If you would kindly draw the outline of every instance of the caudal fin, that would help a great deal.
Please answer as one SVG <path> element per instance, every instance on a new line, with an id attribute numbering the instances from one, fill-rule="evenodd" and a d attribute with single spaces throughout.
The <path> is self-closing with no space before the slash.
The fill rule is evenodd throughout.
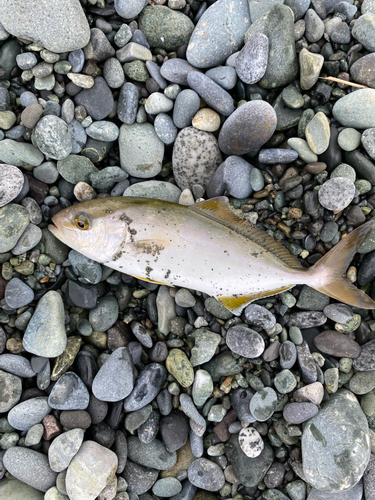
<path id="1" fill-rule="evenodd" d="M 369 232 L 375 228 L 375 221 L 370 221 L 354 230 L 346 236 L 315 264 L 308 272 L 312 274 L 313 282 L 309 285 L 313 288 L 339 301 L 359 308 L 368 309 L 375 309 L 375 302 L 365 293 L 361 290 L 357 288 L 344 276 L 347 269 L 359 247 Z"/>

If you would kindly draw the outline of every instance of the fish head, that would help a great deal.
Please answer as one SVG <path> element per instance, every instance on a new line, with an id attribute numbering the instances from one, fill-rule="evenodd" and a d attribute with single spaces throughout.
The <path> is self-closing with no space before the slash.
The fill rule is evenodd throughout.
<path id="1" fill-rule="evenodd" d="M 79 252 L 87 257 L 99 262 L 107 262 L 121 250 L 122 246 L 130 240 L 131 236 L 129 228 L 129 221 L 114 198 L 100 198 L 73 205 L 59 212 L 52 217 L 53 224 L 49 225 L 49 231 L 57 238 L 71 248 Z"/>

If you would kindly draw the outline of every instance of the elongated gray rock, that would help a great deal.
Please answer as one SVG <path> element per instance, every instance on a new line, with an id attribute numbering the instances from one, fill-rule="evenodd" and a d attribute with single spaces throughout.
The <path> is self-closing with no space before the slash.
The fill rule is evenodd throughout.
<path id="1" fill-rule="evenodd" d="M 16 478 L 34 488 L 40 491 L 46 492 L 47 490 L 55 485 L 57 473 L 53 472 L 50 467 L 48 461 L 47 456 L 42 453 L 23 447 L 14 446 L 8 449 L 4 454 L 3 461 L 6 470 Z M 18 497 L 19 498 L 26 498 L 26 497 Z M 17 497 L 12 497 L 16 499 Z"/>
<path id="2" fill-rule="evenodd" d="M 67 469 L 72 459 L 78 451 L 82 443 L 84 435 L 84 429 L 76 428 L 59 435 L 53 440 L 51 445 L 48 450 L 48 458 L 51 469 L 56 472 L 60 472 Z"/>
<path id="3" fill-rule="evenodd" d="M 196 26 L 191 36 L 187 50 L 187 59 L 189 63 L 198 68 L 208 68 L 220 65 L 233 53 L 242 48 L 244 35 L 250 24 L 250 18 L 249 5 L 247 0 L 238 0 L 235 4 L 228 0 L 218 0 L 204 12 Z"/>
<path id="4" fill-rule="evenodd" d="M 25 431 L 29 429 L 35 424 L 39 424 L 46 415 L 50 413 L 51 409 L 50 405 L 48 403 L 48 398 L 43 396 L 26 400 L 13 407 L 8 414 L 8 422 L 17 430 Z"/>
<path id="5" fill-rule="evenodd" d="M 350 391 L 343 389 L 330 396 L 330 400 L 326 403 L 317 415 L 307 422 L 302 438 L 303 468 L 305 478 L 310 485 L 319 490 L 333 493 L 350 489 L 360 480 L 369 462 L 371 450 L 370 445 L 370 439 L 367 420 L 356 398 Z"/>
<path id="6" fill-rule="evenodd" d="M 59 356 L 65 349 L 67 340 L 65 328 L 65 318 L 64 305 L 60 294 L 54 291 L 48 291 L 40 300 L 32 317 L 27 327 L 23 340 L 23 347 L 29 352 L 42 357 L 53 358 Z"/>

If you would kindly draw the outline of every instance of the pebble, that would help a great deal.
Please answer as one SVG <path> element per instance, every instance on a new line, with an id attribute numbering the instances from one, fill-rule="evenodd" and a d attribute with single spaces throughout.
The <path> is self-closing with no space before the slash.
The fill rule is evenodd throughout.
<path id="1" fill-rule="evenodd" d="M 51 408 L 46 397 L 36 397 L 22 402 L 14 406 L 13 407 L 8 414 L 8 421 L 11 426 L 18 430 L 25 431 L 29 429 L 35 424 L 39 424 L 46 415 L 50 413 Z"/>
<path id="2" fill-rule="evenodd" d="M 246 428 L 242 428 L 239 434 L 239 443 L 242 450 L 247 457 L 254 458 L 260 455 L 264 448 L 264 442 L 258 431 L 252 427 L 248 427 Z"/>
<path id="3" fill-rule="evenodd" d="M 64 305 L 61 297 L 56 291 L 48 291 L 39 301 L 34 313 L 28 325 L 23 338 L 23 346 L 27 351 L 39 356 L 54 358 L 62 354 L 66 346 L 67 339 L 65 329 Z"/>
<path id="4" fill-rule="evenodd" d="M 375 31 L 374 27 L 375 23 L 375 14 L 371 12 L 365 12 L 359 19 L 352 31 L 353 37 L 366 48 L 369 52 L 373 52 L 375 49 Z"/>
<path id="5" fill-rule="evenodd" d="M 0 208 L 8 204 L 18 196 L 22 189 L 24 184 L 24 178 L 22 172 L 16 167 L 12 165 L 4 164 L 0 166 Z"/>
<path id="6" fill-rule="evenodd" d="M 205 75 L 226 90 L 232 90 L 235 86 L 237 81 L 237 77 L 235 69 L 229 66 L 220 67 L 209 69 L 211 70 L 206 71 Z"/>
<path id="7" fill-rule="evenodd" d="M 213 389 L 213 382 L 210 374 L 206 370 L 199 369 L 195 373 L 194 381 L 192 391 L 193 400 L 196 406 L 200 407 L 204 404 L 212 393 Z"/>
<path id="8" fill-rule="evenodd" d="M 3 458 L 3 462 L 8 472 L 17 479 L 38 490 L 45 492 L 50 488 L 55 485 L 56 475 L 49 467 L 48 460 L 46 456 L 33 450 L 21 447 L 12 447 L 6 451 Z"/>
<path id="9" fill-rule="evenodd" d="M 269 104 L 263 101 L 252 101 L 244 104 L 235 110 L 225 122 L 220 131 L 218 140 L 220 149 L 226 154 L 230 154 L 241 155 L 258 149 L 269 140 L 276 128 L 277 120 L 275 111 Z M 256 122 L 256 127 L 253 126 Z"/>
<path id="10" fill-rule="evenodd" d="M 209 132 L 214 132 L 219 129 L 220 125 L 220 117 L 218 113 L 213 110 L 209 108 L 200 109 L 194 116 L 191 123 L 197 129 Z"/>
<path id="11" fill-rule="evenodd" d="M 87 388 L 79 377 L 73 372 L 66 372 L 58 379 L 51 392 L 48 399 L 48 403 L 52 408 L 62 410 L 82 410 L 86 409 L 89 403 L 89 394 Z"/>
<path id="12" fill-rule="evenodd" d="M 192 123 L 193 116 L 199 111 L 200 105 L 200 99 L 198 94 L 193 90 L 189 89 L 185 89 L 180 92 L 177 96 L 174 104 L 173 113 L 173 121 L 176 127 L 181 128 L 189 127 Z"/>
<path id="13" fill-rule="evenodd" d="M 296 347 L 294 343 L 290 341 L 286 341 L 281 344 L 279 351 L 280 360 L 280 364 L 281 368 L 286 369 L 291 369 L 294 365 L 297 359 L 297 352 Z"/>
<path id="14" fill-rule="evenodd" d="M 154 400 L 162 388 L 167 378 L 167 372 L 163 365 L 156 363 L 151 363 L 143 368 L 135 382 L 132 392 L 127 396 L 124 402 L 124 409 L 127 411 L 135 411 L 144 407 Z"/>
<path id="15" fill-rule="evenodd" d="M 178 349 L 171 349 L 166 360 L 166 367 L 169 373 L 174 376 L 179 383 L 184 387 L 188 387 L 192 385 L 194 381 L 194 372 L 191 364 L 186 355 L 182 350 Z"/>
<path id="16" fill-rule="evenodd" d="M 250 17 L 249 6 L 247 2 L 240 0 L 236 9 L 228 11 L 227 6 L 224 0 L 219 0 L 218 2 L 210 6 L 201 16 L 190 38 L 186 53 L 188 62 L 198 68 L 208 68 L 217 66 L 224 63 L 230 54 L 237 51 L 242 45 L 244 35 L 250 24 Z"/>
<path id="17" fill-rule="evenodd" d="M 251 304 L 246 307 L 245 311 L 245 315 L 247 322 L 251 325 L 258 326 L 266 330 L 270 329 L 276 324 L 276 319 L 273 314 L 269 312 L 266 308 L 257 304 Z"/>
<path id="18" fill-rule="evenodd" d="M 155 131 L 160 140 L 166 145 L 173 144 L 177 135 L 178 131 L 171 117 L 165 113 L 160 113 L 155 117 L 154 125 Z"/>
<path id="19" fill-rule="evenodd" d="M 98 332 L 104 332 L 114 325 L 117 320 L 119 313 L 119 308 L 117 300 L 112 296 L 104 296 L 99 299 L 97 304 L 95 308 L 91 309 L 89 313 L 89 320 L 94 330 Z"/>
<path id="20" fill-rule="evenodd" d="M 353 365 L 354 369 L 358 371 L 367 371 L 375 369 L 375 360 L 374 356 L 375 350 L 375 340 L 371 340 L 361 346 L 361 352 L 359 356 L 354 360 Z"/>
<path id="21" fill-rule="evenodd" d="M 79 182 L 90 182 L 90 175 L 98 172 L 97 168 L 93 164 L 88 158 L 81 156 L 75 155 L 70 155 L 66 158 L 57 162 L 57 169 L 59 173 L 64 179 L 70 183 L 75 184 Z"/>
<path id="22" fill-rule="evenodd" d="M 48 450 L 48 458 L 51 469 L 55 472 L 60 472 L 67 469 L 72 459 L 80 449 L 84 436 L 84 432 L 82 429 L 76 428 L 63 433 L 58 436 L 53 440 L 51 445 Z"/>
<path id="23" fill-rule="evenodd" d="M 334 331 L 327 330 L 314 338 L 314 343 L 317 348 L 322 352 L 334 356 L 339 357 L 354 358 L 358 358 L 361 352 L 361 347 L 353 340 L 349 338 L 345 335 L 341 333 Z"/>
<path id="24" fill-rule="evenodd" d="M 0 412 L 5 413 L 7 412 L 16 405 L 20 399 L 22 392 L 22 383 L 21 378 L 15 375 L 10 374 L 0 370 Z"/>
<path id="25" fill-rule="evenodd" d="M 331 396 L 329 401 L 321 411 L 306 424 L 302 438 L 303 468 L 305 477 L 310 485 L 324 491 L 331 492 L 338 492 L 354 486 L 362 476 L 370 457 L 370 449 L 367 431 L 367 422 L 355 397 L 346 389 Z M 345 460 L 337 462 L 337 455 L 345 454 Z M 352 426 L 346 425 L 350 420 Z M 352 442 L 356 443 L 354 448 Z"/>
<path id="26" fill-rule="evenodd" d="M 193 485 L 206 491 L 218 491 L 224 486 L 225 482 L 225 478 L 223 473 L 219 466 L 215 463 L 205 458 L 198 458 L 192 462 L 188 469 L 188 479 Z"/>
<path id="27" fill-rule="evenodd" d="M 78 452 L 73 458 L 67 470 L 66 479 L 66 490 L 68 495 L 71 500 L 88 500 L 96 498 L 113 477 L 117 469 L 118 461 L 116 454 L 112 451 L 93 441 L 89 440 L 83 443 Z"/>
<path id="28" fill-rule="evenodd" d="M 222 160 L 221 155 L 217 141 L 213 134 L 195 129 L 194 127 L 187 127 L 180 131 L 174 143 L 172 161 L 173 167 L 173 171 L 177 184 L 180 189 L 192 188 L 193 184 L 199 184 L 204 187 L 206 187 L 212 175 Z"/>
<path id="29" fill-rule="evenodd" d="M 242 49 L 236 58 L 235 65 L 236 73 L 242 81 L 248 84 L 253 84 L 259 82 L 263 77 L 267 68 L 269 44 L 268 38 L 265 34 L 259 33 L 261 34 L 250 36 Z"/>
<path id="30" fill-rule="evenodd" d="M 216 83 L 210 78 L 202 73 L 195 71 L 187 73 L 187 81 L 189 86 L 212 108 L 219 113 L 225 116 L 228 116 L 232 114 L 234 110 L 233 100 L 229 93 L 224 90 L 221 86 Z"/>
<path id="31" fill-rule="evenodd" d="M 23 307 L 33 301 L 34 297 L 34 293 L 32 289 L 25 283 L 18 278 L 12 278 L 7 284 L 5 290 L 5 294 L 4 298 L 8 306 L 15 309 Z"/>
<path id="32" fill-rule="evenodd" d="M 146 444 L 141 442 L 138 438 L 134 436 L 127 437 L 128 447 L 128 455 L 129 459 L 136 463 L 145 467 L 152 467 L 159 470 L 167 470 L 175 465 L 177 459 L 176 452 L 171 452 L 167 451 L 163 443 L 157 439 L 155 439 L 151 442 Z"/>
<path id="33" fill-rule="evenodd" d="M 180 493 L 182 489 L 182 486 L 180 481 L 173 477 L 163 478 L 158 480 L 153 486 L 152 491 L 156 496 L 171 498 L 171 497 Z"/>
<path id="34" fill-rule="evenodd" d="M 300 424 L 308 420 L 318 414 L 318 407 L 312 403 L 305 402 L 292 403 L 288 404 L 284 407 L 283 414 L 284 419 L 288 422 L 292 424 Z"/>
<path id="35" fill-rule="evenodd" d="M 12 250 L 13 255 L 19 255 L 23 254 L 27 252 L 36 246 L 40 241 L 42 237 L 42 230 L 37 226 L 31 223 L 30 223 L 24 232 L 19 239 L 17 243 Z"/>
<path id="36" fill-rule="evenodd" d="M 95 120 L 102 120 L 109 115 L 113 108 L 114 102 L 111 90 L 110 89 L 103 77 L 99 76 L 95 78 L 95 84 L 89 89 L 85 89 L 80 92 L 73 98 L 76 105 L 84 106 L 88 114 Z"/>
<path id="37" fill-rule="evenodd" d="M 241 356 L 248 358 L 257 358 L 264 352 L 265 346 L 263 338 L 258 333 L 251 329 L 237 325 L 232 327 L 227 331 L 226 342 L 231 351 Z"/>
<path id="38" fill-rule="evenodd" d="M 0 253 L 11 251 L 29 224 L 30 216 L 26 209 L 18 205 L 10 203 L 0 208 L 0 232 L 2 236 L 0 243 Z"/>
<path id="39" fill-rule="evenodd" d="M 258 422 L 263 422 L 269 419 L 273 414 L 275 410 L 277 401 L 277 397 L 276 393 L 273 389 L 269 387 L 264 388 L 256 392 L 250 402 L 250 412 Z"/>
<path id="40" fill-rule="evenodd" d="M 87 135 L 97 140 L 106 141 L 114 141 L 118 138 L 119 134 L 119 129 L 116 124 L 106 121 L 96 121 L 89 126 L 86 130 Z"/>
<path id="41" fill-rule="evenodd" d="M 158 181 L 153 180 L 149 181 L 146 181 L 131 185 L 124 191 L 123 196 L 127 196 L 148 198 L 169 201 L 174 203 L 178 203 L 181 194 L 181 190 L 176 186 L 172 184 L 162 181 Z"/>
<path id="42" fill-rule="evenodd" d="M 334 118 L 342 125 L 346 127 L 351 127 L 357 129 L 367 129 L 375 126 L 375 122 L 373 118 L 373 107 L 375 110 L 375 90 L 371 89 L 359 89 L 357 91 L 347 95 L 336 102 L 332 111 Z"/>
<path id="43" fill-rule="evenodd" d="M 121 167 L 130 175 L 140 178 L 148 178 L 153 177 L 159 173 L 161 169 L 164 152 L 164 145 L 157 135 L 153 126 L 149 123 L 138 124 L 137 122 L 130 125 L 123 124 L 120 129 L 120 134 L 119 139 Z"/>
<path id="44" fill-rule="evenodd" d="M 113 402 L 122 400 L 132 392 L 135 380 L 135 372 L 130 353 L 126 346 L 115 350 L 100 369 L 94 379 L 92 389 L 94 395 L 98 400 Z M 122 374 L 121 377 L 114 374 Z"/>
<path id="45" fill-rule="evenodd" d="M 252 165 L 242 158 L 237 156 L 229 156 L 216 170 L 212 176 L 207 188 L 207 193 L 210 198 L 223 195 L 225 191 L 231 196 L 238 198 L 247 198 L 252 194 L 254 181 L 252 174 L 253 170 L 255 170 Z"/>
<path id="46" fill-rule="evenodd" d="M 275 389 L 282 394 L 287 394 L 291 392 L 296 388 L 297 384 L 296 378 L 290 370 L 284 369 L 276 375 L 274 381 Z"/>
<path id="47" fill-rule="evenodd" d="M 32 368 L 29 360 L 23 357 L 12 354 L 6 353 L 0 355 L 0 369 L 5 370 L 5 371 L 23 378 L 33 377 L 36 374 Z"/>
<path id="48" fill-rule="evenodd" d="M 318 155 L 324 153 L 328 149 L 330 137 L 330 130 L 329 123 L 328 119 L 324 113 L 318 112 L 308 124 L 305 130 L 305 134 L 308 144 L 310 148 L 314 153 Z"/>
<path id="49" fill-rule="evenodd" d="M 195 341 L 195 346 L 191 350 L 191 355 L 190 362 L 193 367 L 204 363 L 209 361 L 214 356 L 216 349 L 219 344 L 221 339 L 219 335 L 213 332 L 208 329 L 203 327 L 195 330 L 191 336 Z"/>
<path id="50" fill-rule="evenodd" d="M 354 184 L 351 180 L 344 177 L 336 177 L 325 182 L 318 192 L 319 201 L 323 207 L 329 210 L 337 211 L 342 210 L 349 205 L 355 194 L 355 188 Z"/>

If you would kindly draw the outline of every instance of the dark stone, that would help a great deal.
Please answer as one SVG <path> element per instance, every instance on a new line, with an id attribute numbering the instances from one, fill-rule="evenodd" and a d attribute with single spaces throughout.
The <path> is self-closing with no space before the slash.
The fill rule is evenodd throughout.
<path id="1" fill-rule="evenodd" d="M 113 450 L 116 454 L 118 458 L 117 474 L 121 474 L 124 471 L 127 460 L 127 442 L 125 434 L 122 430 L 116 430 L 115 435 L 115 440 Z"/>
<path id="2" fill-rule="evenodd" d="M 237 415 L 239 420 L 244 422 L 249 423 L 255 422 L 255 418 L 251 414 L 249 407 L 251 399 L 255 393 L 249 388 L 244 388 L 238 387 L 237 389 L 231 390 L 229 395 L 232 406 Z"/>
<path id="3" fill-rule="evenodd" d="M 317 379 L 317 374 L 316 365 L 306 341 L 305 340 L 302 344 L 296 347 L 297 351 L 297 356 L 299 368 L 301 375 L 303 381 L 308 384 L 315 382 Z"/>
<path id="4" fill-rule="evenodd" d="M 160 391 L 166 380 L 167 376 L 167 372 L 163 365 L 156 363 L 151 363 L 143 368 L 137 379 L 133 390 L 130 395 L 126 397 L 124 404 L 124 409 L 127 411 L 134 411 L 144 407 L 154 399 Z"/>
<path id="5" fill-rule="evenodd" d="M 357 173 L 359 178 L 367 179 L 371 184 L 375 184 L 375 164 L 368 159 L 358 150 L 353 150 L 355 151 L 345 152 L 345 161 L 355 169 Z"/>
<path id="6" fill-rule="evenodd" d="M 361 354 L 354 360 L 353 365 L 354 369 L 358 371 L 368 371 L 375 370 L 375 340 L 370 340 L 370 341 L 361 346 Z"/>
<path id="7" fill-rule="evenodd" d="M 88 114 L 95 120 L 101 120 L 108 116 L 108 114 L 112 111 L 114 103 L 112 93 L 103 77 L 97 76 L 94 85 L 89 89 L 85 89 L 75 96 L 74 100 L 75 104 L 84 106 Z"/>
<path id="8" fill-rule="evenodd" d="M 328 172 L 332 172 L 342 161 L 342 151 L 338 144 L 338 138 L 339 132 L 337 128 L 333 126 L 330 126 L 330 137 L 328 149 L 322 154 L 318 156 L 320 162 L 326 163 Z"/>
<path id="9" fill-rule="evenodd" d="M 77 355 L 74 362 L 74 370 L 88 388 L 91 390 L 93 381 L 96 375 L 98 370 L 96 362 L 93 356 L 90 352 L 86 351 L 80 351 Z"/>
<path id="10" fill-rule="evenodd" d="M 357 281 L 360 286 L 366 285 L 370 283 L 375 277 L 375 249 L 374 251 L 367 253 L 364 257 L 358 271 Z"/>
<path id="11" fill-rule="evenodd" d="M 348 336 L 338 332 L 330 330 L 326 330 L 314 338 L 314 342 L 316 347 L 322 352 L 329 355 L 339 357 L 358 358 L 361 352 L 360 346 L 353 340 L 348 337 Z"/>
<path id="12" fill-rule="evenodd" d="M 85 430 L 89 428 L 91 424 L 91 418 L 88 412 L 83 410 L 70 410 L 66 411 L 62 411 L 60 415 L 60 424 L 68 429 L 80 428 Z"/>
<path id="13" fill-rule="evenodd" d="M 287 342 L 282 343 L 280 348 L 279 350 L 280 362 L 280 366 L 284 369 L 291 369 L 294 365 L 297 359 L 297 352 L 296 347 L 294 343 L 290 341 L 285 341 Z"/>
<path id="14" fill-rule="evenodd" d="M 185 414 L 178 410 L 175 410 L 168 415 L 164 416 L 160 419 L 160 433 L 163 441 L 168 452 L 174 452 L 182 447 L 186 442 L 188 438 L 189 432 L 189 427 L 188 420 Z"/>
<path id="15" fill-rule="evenodd" d="M 125 82 L 121 88 L 119 96 L 118 101 L 117 113 L 118 117 L 123 123 L 130 124 L 134 123 L 136 118 L 138 107 L 139 92 L 137 87 L 133 84 L 129 82 Z"/>
<path id="16" fill-rule="evenodd" d="M 98 424 L 104 421 L 108 412 L 108 403 L 103 401 L 98 400 L 93 394 L 90 394 L 90 401 L 87 410 L 91 418 L 92 424 Z"/>
<path id="17" fill-rule="evenodd" d="M 318 408 L 315 404 L 306 402 L 299 402 L 293 403 L 288 404 L 284 407 L 283 414 L 284 419 L 288 422 L 292 424 L 300 424 L 315 416 L 319 412 Z"/>
<path id="18" fill-rule="evenodd" d="M 202 99 L 212 108 L 225 116 L 228 116 L 233 113 L 234 109 L 233 100 L 230 94 L 219 85 L 202 73 L 195 71 L 197 72 L 189 72 L 187 76 L 188 86 L 199 94 Z"/>
<path id="19" fill-rule="evenodd" d="M 68 279 L 65 296 L 65 301 L 68 306 L 72 306 L 79 307 L 83 309 L 91 309 L 95 308 L 97 304 L 98 295 L 97 286 L 86 286 L 77 282 Z"/>
<path id="20" fill-rule="evenodd" d="M 164 62 L 160 69 L 161 75 L 167 80 L 173 83 L 186 86 L 188 85 L 187 77 L 189 72 L 198 70 L 194 67 L 186 60 L 178 58 L 172 58 Z"/>
<path id="21" fill-rule="evenodd" d="M 131 494 L 137 495 L 141 495 L 146 492 L 150 490 L 156 481 L 159 475 L 159 471 L 151 468 L 145 467 L 127 460 L 125 468 L 121 475 L 125 479 L 128 484 L 127 492 Z"/>
<path id="22" fill-rule="evenodd" d="M 157 411 L 153 411 L 149 417 L 144 424 L 139 427 L 137 431 L 139 440 L 143 443 L 148 443 L 155 439 L 159 431 L 160 413 Z"/>

